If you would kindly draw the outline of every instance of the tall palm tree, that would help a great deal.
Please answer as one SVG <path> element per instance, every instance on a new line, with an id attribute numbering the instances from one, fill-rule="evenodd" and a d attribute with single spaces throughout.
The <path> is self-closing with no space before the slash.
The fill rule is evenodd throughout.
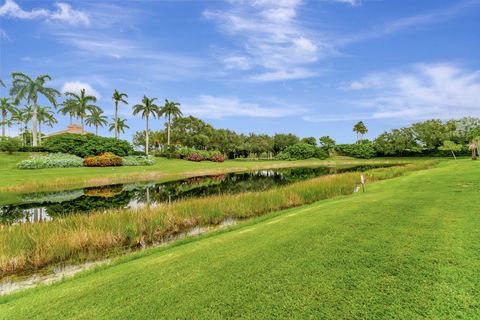
<path id="1" fill-rule="evenodd" d="M 73 117 L 75 117 L 78 112 L 77 111 L 77 104 L 76 100 L 72 99 L 66 99 L 61 105 L 62 107 L 58 109 L 58 113 L 59 112 L 64 115 L 69 114 L 69 124 L 72 125 Z"/>
<path id="2" fill-rule="evenodd" d="M 71 97 L 74 102 L 75 100 L 76 110 L 76 115 L 81 118 L 81 122 L 82 134 L 84 131 L 84 119 L 87 115 L 87 112 L 92 112 L 100 108 L 94 104 L 97 100 L 96 96 L 90 95 L 86 95 L 86 89 L 81 89 L 79 94 L 71 92 L 66 92 L 65 95 Z"/>
<path id="3" fill-rule="evenodd" d="M 98 128 L 104 126 L 108 124 L 107 117 L 103 114 L 103 110 L 99 109 L 92 111 L 91 114 L 86 116 L 86 118 L 85 123 L 90 126 L 94 126 L 96 135 L 98 136 Z"/>
<path id="4" fill-rule="evenodd" d="M 129 96 L 125 93 L 122 93 L 115 89 L 112 98 L 115 103 L 115 111 L 114 124 L 117 125 L 118 123 L 118 103 L 121 102 L 125 104 L 129 104 L 128 103 L 126 99 Z M 119 136 L 119 130 L 117 126 L 115 128 L 115 138 L 118 138 Z"/>
<path id="5" fill-rule="evenodd" d="M 125 129 L 129 129 L 130 128 L 126 123 L 126 119 L 117 118 L 116 124 L 115 121 L 115 119 L 113 119 L 114 122 L 111 123 L 109 127 L 109 130 L 110 132 L 115 130 L 116 127 L 118 131 L 118 132 L 125 133 Z"/>
<path id="6" fill-rule="evenodd" d="M 15 106 L 11 103 L 11 99 L 9 98 L 0 98 L 0 111 L 2 115 L 2 137 L 5 137 L 5 129 L 7 122 L 7 116 L 9 112 L 11 116 L 10 118 L 12 118 L 16 111 L 16 110 Z"/>
<path id="7" fill-rule="evenodd" d="M 369 131 L 363 122 L 364 121 L 360 121 L 354 125 L 353 130 L 357 135 L 357 143 L 362 140 L 363 140 L 363 136 Z"/>
<path id="8" fill-rule="evenodd" d="M 154 118 L 159 112 L 159 107 L 153 102 L 158 98 L 148 98 L 145 94 L 143 98 L 141 104 L 136 104 L 133 108 L 133 114 L 135 115 L 139 113 L 141 113 L 141 117 L 146 119 L 145 153 L 148 155 L 149 143 L 149 117 L 151 114 Z"/>
<path id="9" fill-rule="evenodd" d="M 56 106 L 56 100 L 61 94 L 58 90 L 44 86 L 47 81 L 52 79 L 49 75 L 41 75 L 34 79 L 31 78 L 25 74 L 20 72 L 14 72 L 12 75 L 12 87 L 10 91 L 10 95 L 15 96 L 15 105 L 21 100 L 26 99 L 27 103 L 32 103 L 33 110 L 32 119 L 32 133 L 33 147 L 38 145 L 37 133 L 38 119 L 38 99 L 39 95 L 43 95 L 52 105 Z"/>
<path id="10" fill-rule="evenodd" d="M 41 125 L 44 124 L 49 125 L 47 126 L 53 127 L 54 124 L 58 123 L 54 116 L 54 112 L 50 110 L 52 109 L 51 108 L 46 106 L 47 107 L 38 107 L 38 115 L 39 135 L 39 142 L 41 145 L 42 134 Z"/>
<path id="11" fill-rule="evenodd" d="M 171 128 L 171 124 L 172 118 L 182 117 L 182 113 L 179 107 L 181 103 L 170 101 L 166 99 L 165 102 L 165 106 L 161 107 L 158 113 L 158 117 L 160 117 L 165 116 L 167 120 L 167 144 L 170 145 L 170 141 L 171 133 L 170 135 Z"/>

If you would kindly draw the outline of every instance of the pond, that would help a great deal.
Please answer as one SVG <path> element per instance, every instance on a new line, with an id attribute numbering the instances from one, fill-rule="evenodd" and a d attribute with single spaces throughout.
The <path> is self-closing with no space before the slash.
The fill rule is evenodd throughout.
<path id="1" fill-rule="evenodd" d="M 20 202 L 13 204 L 0 204 L 0 223 L 7 224 L 11 223 L 34 222 L 45 221 L 75 213 L 82 214 L 114 208 L 134 208 L 147 205 L 154 205 L 182 199 L 203 197 L 211 195 L 224 194 L 233 194 L 245 192 L 259 192 L 298 181 L 310 179 L 324 175 L 356 171 L 365 171 L 369 169 L 388 166 L 386 165 L 366 166 L 336 167 L 302 167 L 283 169 L 264 170 L 238 173 L 231 173 L 213 176 L 205 176 L 189 178 L 170 182 L 148 182 L 111 185 L 53 192 L 43 192 L 23 194 L 19 194 Z"/>

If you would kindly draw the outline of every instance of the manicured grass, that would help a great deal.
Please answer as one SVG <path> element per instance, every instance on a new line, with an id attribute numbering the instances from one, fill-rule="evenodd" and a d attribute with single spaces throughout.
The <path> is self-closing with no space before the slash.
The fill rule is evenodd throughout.
<path id="1" fill-rule="evenodd" d="M 0 319 L 223 319 L 227 318 L 264 319 L 477 319 L 480 312 L 480 219 L 478 207 L 480 184 L 480 165 L 474 161 L 462 161 L 442 163 L 440 168 L 412 173 L 402 177 L 377 183 L 368 187 L 367 193 L 340 197 L 270 215 L 268 219 L 165 249 L 151 249 L 137 256 L 57 284 L 0 298 Z"/>
<path id="2" fill-rule="evenodd" d="M 174 159 L 156 158 L 156 164 L 152 166 L 131 167 L 81 168 L 69 168 L 26 170 L 17 169 L 16 164 L 22 160 L 28 158 L 28 153 L 17 153 L 10 155 L 0 152 L 0 192 L 5 193 L 9 192 L 46 191 L 61 190 L 68 188 L 94 186 L 135 181 L 160 180 L 171 180 L 185 177 L 260 169 L 299 166 L 309 166 L 333 164 L 343 164 L 399 162 L 411 162 L 413 159 L 385 159 L 363 160 L 342 157 L 337 159 L 321 160 L 314 159 L 298 161 L 226 161 L 222 163 L 217 163 L 206 161 L 199 163 Z"/>

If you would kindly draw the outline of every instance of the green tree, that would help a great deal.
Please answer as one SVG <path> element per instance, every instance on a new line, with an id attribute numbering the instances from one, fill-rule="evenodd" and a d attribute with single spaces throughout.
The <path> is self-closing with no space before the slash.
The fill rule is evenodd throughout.
<path id="1" fill-rule="evenodd" d="M 69 124 L 72 125 L 73 119 L 78 113 L 77 109 L 78 105 L 77 101 L 73 99 L 66 99 L 61 105 L 62 107 L 58 109 L 58 113 L 59 112 L 64 115 L 69 115 Z"/>
<path id="2" fill-rule="evenodd" d="M 115 106 L 115 111 L 114 124 L 118 124 L 118 106 L 119 102 L 121 102 L 125 104 L 128 104 L 127 100 L 128 96 L 126 93 L 122 93 L 115 89 L 113 94 L 112 99 L 114 100 Z M 115 138 L 119 139 L 119 128 L 117 127 L 115 127 Z"/>
<path id="3" fill-rule="evenodd" d="M 328 152 L 333 152 L 335 149 L 336 141 L 329 136 L 323 136 L 319 138 L 320 146 L 323 149 Z"/>
<path id="4" fill-rule="evenodd" d="M 147 156 L 149 153 L 149 118 L 151 114 L 155 118 L 156 115 L 159 114 L 159 107 L 153 102 L 158 98 L 148 98 L 145 94 L 141 103 L 133 106 L 133 115 L 141 114 L 142 119 L 146 119 L 145 143 L 145 152 Z"/>
<path id="5" fill-rule="evenodd" d="M 96 103 L 97 99 L 95 96 L 86 94 L 86 89 L 81 89 L 79 94 L 72 92 L 66 92 L 65 95 L 71 97 L 72 101 L 74 101 L 76 108 L 76 116 L 80 117 L 81 122 L 82 134 L 84 131 L 84 120 L 89 111 L 91 113 L 100 108 L 92 103 Z"/>
<path id="6" fill-rule="evenodd" d="M 300 140 L 302 141 L 300 142 L 308 144 L 315 146 L 317 146 L 316 138 L 314 137 L 306 137 Z"/>
<path id="7" fill-rule="evenodd" d="M 5 130 L 7 122 L 7 116 L 9 112 L 11 117 L 15 114 L 16 110 L 15 106 L 11 103 L 11 98 L 0 98 L 0 111 L 2 115 L 2 137 L 5 137 Z"/>
<path id="8" fill-rule="evenodd" d="M 279 153 L 286 149 L 288 146 L 293 145 L 299 142 L 300 141 L 298 137 L 296 135 L 292 134 L 275 134 L 273 137 L 273 149 L 274 153 L 278 154 Z"/>
<path id="9" fill-rule="evenodd" d="M 39 140 L 39 144 L 41 144 L 42 136 L 42 124 L 45 124 L 51 127 L 53 127 L 54 123 L 55 124 L 59 122 L 55 119 L 54 114 L 50 107 L 46 106 L 44 107 L 40 107 L 39 105 L 38 110 L 38 118 Z"/>
<path id="10" fill-rule="evenodd" d="M 447 140 L 445 140 L 442 146 L 438 147 L 439 150 L 444 151 L 450 151 L 455 159 L 456 159 L 456 157 L 455 152 L 459 152 L 462 150 L 462 146 L 451 141 Z"/>
<path id="11" fill-rule="evenodd" d="M 41 75 L 34 79 L 31 78 L 25 74 L 20 72 L 16 72 L 12 74 L 12 87 L 10 91 L 10 94 L 15 97 L 15 104 L 18 104 L 20 100 L 26 99 L 27 103 L 32 103 L 33 110 L 32 119 L 32 132 L 33 146 L 38 146 L 38 99 L 41 94 L 53 105 L 56 106 L 56 99 L 61 95 L 59 91 L 53 88 L 46 87 L 45 82 L 52 79 L 49 75 Z"/>
<path id="12" fill-rule="evenodd" d="M 364 121 L 360 121 L 354 125 L 353 130 L 357 135 L 357 143 L 363 140 L 364 135 L 368 132 L 368 128 L 366 126 L 363 122 Z"/>
<path id="13" fill-rule="evenodd" d="M 158 112 L 158 116 L 159 118 L 163 116 L 166 118 L 167 122 L 167 145 L 170 145 L 171 140 L 170 139 L 171 135 L 170 130 L 171 132 L 172 119 L 179 118 L 182 116 L 182 113 L 179 107 L 180 107 L 180 103 L 176 102 L 170 101 L 166 99 L 165 102 L 164 106 L 159 109 Z"/>
<path id="14" fill-rule="evenodd" d="M 94 126 L 95 128 L 95 133 L 98 137 L 98 128 L 104 126 L 108 124 L 107 117 L 103 114 L 103 110 L 99 109 L 95 109 L 97 110 L 93 110 L 90 114 L 86 116 L 85 123 L 89 126 Z M 117 126 L 113 126 L 115 130 L 118 130 Z M 118 125 L 118 122 L 114 124 Z M 118 135 L 115 137 L 118 138 Z"/>
<path id="15" fill-rule="evenodd" d="M 412 124 L 413 133 L 417 142 L 420 146 L 426 150 L 434 150 L 443 144 L 443 141 L 451 139 L 451 135 L 454 129 L 452 127 L 452 123 L 444 123 L 440 120 L 432 119 L 434 120 L 430 120 Z"/>
<path id="16" fill-rule="evenodd" d="M 125 133 L 125 129 L 129 129 L 130 128 L 126 123 L 126 119 L 117 118 L 117 120 L 115 124 L 115 119 L 112 120 L 114 121 L 110 124 L 109 129 L 110 132 L 116 130 L 116 128 L 119 132 L 124 133 Z"/>

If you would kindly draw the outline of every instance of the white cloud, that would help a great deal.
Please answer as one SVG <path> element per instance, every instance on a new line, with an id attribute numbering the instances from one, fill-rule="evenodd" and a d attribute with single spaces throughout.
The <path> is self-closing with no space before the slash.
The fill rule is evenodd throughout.
<path id="1" fill-rule="evenodd" d="M 87 26 L 90 24 L 90 20 L 87 14 L 81 11 L 74 9 L 67 3 L 54 3 L 58 10 L 52 11 L 43 8 L 33 9 L 29 11 L 24 10 L 13 0 L 6 0 L 4 4 L 0 8 L 0 17 L 8 17 L 22 19 L 33 19 L 42 18 L 46 20 L 60 21 L 72 25 L 82 25 Z"/>
<path id="2" fill-rule="evenodd" d="M 220 30 L 231 37 L 238 46 L 234 53 L 225 55 L 219 59 L 225 64 L 227 69 L 251 70 L 264 76 L 255 75 L 250 78 L 259 81 L 277 81 L 301 78 L 302 73 L 306 77 L 311 77 L 316 74 L 311 71 L 299 73 L 298 69 L 307 70 L 311 64 L 316 62 L 321 58 L 336 52 L 330 45 L 316 38 L 310 30 L 303 26 L 297 19 L 298 11 L 302 1 L 290 0 L 283 1 L 261 0 L 259 1 L 240 1 L 232 2 L 229 9 L 222 11 L 205 11 L 204 16 L 209 19 L 215 21 Z"/>
<path id="3" fill-rule="evenodd" d="M 183 103 L 182 108 L 185 114 L 190 114 L 201 118 L 220 119 L 227 117 L 253 117 L 257 118 L 261 117 L 266 118 L 273 118 L 300 115 L 307 111 L 305 108 L 289 104 L 285 104 L 277 101 L 275 102 L 271 101 L 265 102 L 266 106 L 261 105 L 258 103 L 243 101 L 237 97 L 219 97 L 208 95 L 200 95 Z"/>
<path id="4" fill-rule="evenodd" d="M 385 75 L 384 75 L 380 73 L 374 73 L 376 74 L 371 74 L 364 77 L 362 79 L 353 81 L 349 83 L 342 83 L 340 87 L 341 89 L 350 90 L 357 90 L 374 89 L 378 89 L 384 87 L 385 85 L 384 80 L 385 82 Z"/>
<path id="5" fill-rule="evenodd" d="M 71 82 L 66 82 L 63 86 L 61 90 L 62 93 L 68 92 L 79 93 L 83 89 L 85 89 L 86 93 L 86 94 L 96 96 L 98 100 L 101 96 L 90 84 L 83 82 L 77 81 L 73 81 Z"/>
<path id="6" fill-rule="evenodd" d="M 456 17 L 467 10 L 472 6 L 479 4 L 478 0 L 463 0 L 465 1 L 460 1 L 450 6 L 435 10 L 391 21 L 383 25 L 378 26 L 365 32 L 360 32 L 344 37 L 337 38 L 335 42 L 337 46 L 341 46 L 370 39 L 378 38 L 384 36 L 407 29 L 417 28 L 423 25 L 427 25 L 444 22 Z"/>
<path id="7" fill-rule="evenodd" d="M 348 4 L 352 6 L 357 6 L 361 5 L 361 0 L 331 0 L 332 2 Z"/>
<path id="8" fill-rule="evenodd" d="M 379 87 L 368 87 L 368 89 L 374 89 L 374 93 L 368 98 L 356 102 L 360 105 L 373 110 L 371 114 L 373 118 L 398 118 L 418 120 L 432 118 L 446 119 L 480 115 L 480 70 L 469 70 L 450 63 L 440 63 L 436 64 L 419 64 L 402 71 L 395 71 L 374 75 L 375 79 L 383 84 Z M 367 86 L 360 86 L 356 89 L 367 89 Z M 358 83 L 362 83 L 362 79 Z"/>
<path id="9" fill-rule="evenodd" d="M 291 70 L 281 70 L 256 74 L 251 75 L 250 79 L 254 81 L 258 81 L 262 82 L 269 81 L 277 81 L 288 80 L 301 79 L 313 77 L 318 76 L 318 73 L 307 69 L 299 68 Z"/>

